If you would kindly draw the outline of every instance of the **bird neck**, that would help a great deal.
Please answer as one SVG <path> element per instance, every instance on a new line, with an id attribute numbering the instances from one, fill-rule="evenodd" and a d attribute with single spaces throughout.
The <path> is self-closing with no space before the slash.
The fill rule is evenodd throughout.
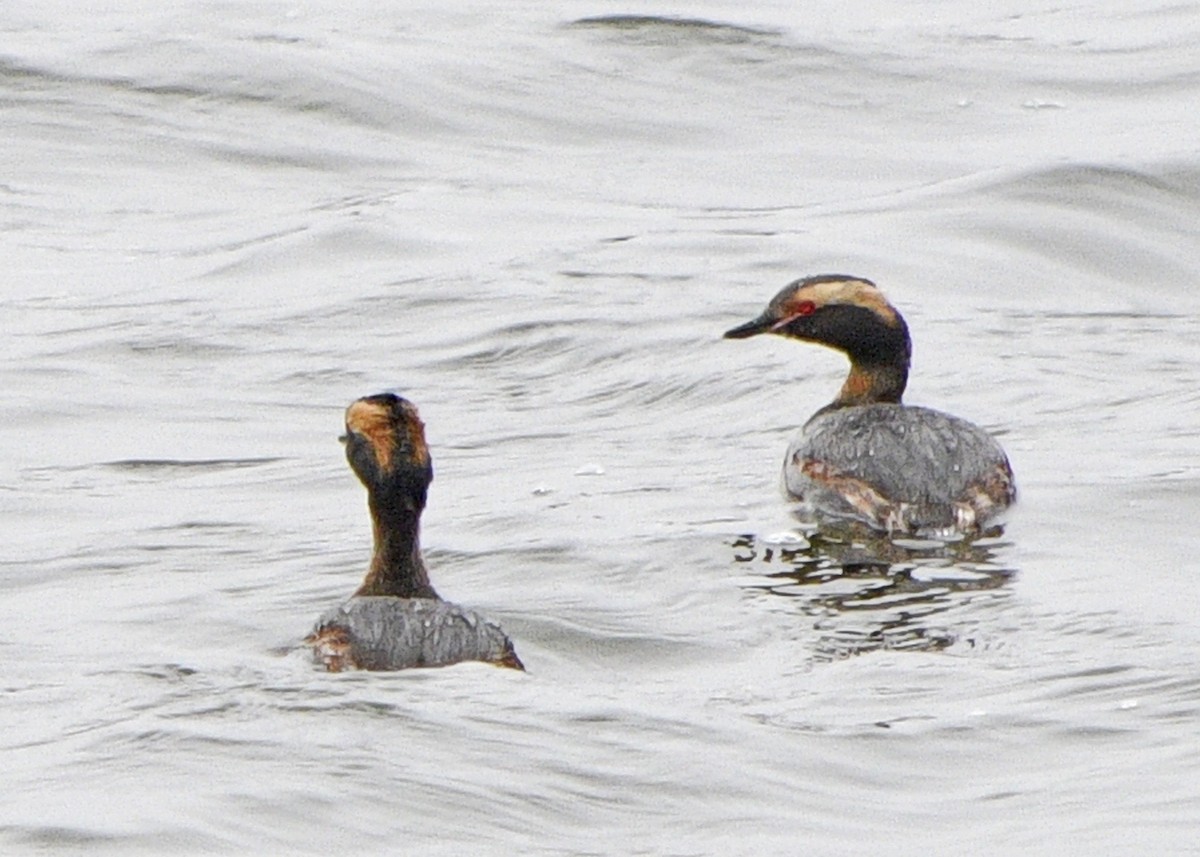
<path id="1" fill-rule="evenodd" d="M 851 358 L 851 369 L 838 395 L 831 406 L 835 408 L 881 403 L 900 403 L 906 386 L 908 371 L 907 359 L 901 362 L 887 363 L 861 363 Z"/>
<path id="2" fill-rule="evenodd" d="M 414 499 L 379 496 L 373 491 L 368 498 L 373 525 L 374 551 L 370 567 L 362 585 L 355 594 L 361 596 L 391 596 L 407 598 L 428 598 L 435 599 L 439 597 L 431 585 L 422 558 L 419 542 L 419 525 L 423 504 Z"/>

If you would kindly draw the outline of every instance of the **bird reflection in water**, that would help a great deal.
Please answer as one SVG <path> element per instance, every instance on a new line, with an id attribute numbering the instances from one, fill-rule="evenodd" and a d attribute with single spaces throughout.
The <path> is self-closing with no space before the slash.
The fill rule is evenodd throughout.
<path id="1" fill-rule="evenodd" d="M 814 617 L 818 640 L 814 656 L 819 660 L 833 660 L 882 649 L 937 651 L 955 645 L 973 647 L 979 642 L 971 629 L 976 608 L 1008 596 L 1006 585 L 1016 571 L 998 563 L 996 554 L 1004 547 L 1002 527 L 993 527 L 977 539 L 952 541 L 898 540 L 860 526 L 851 525 L 767 539 L 746 533 L 732 541 L 734 561 L 754 568 L 743 584 L 746 589 L 795 599 L 802 613 Z"/>

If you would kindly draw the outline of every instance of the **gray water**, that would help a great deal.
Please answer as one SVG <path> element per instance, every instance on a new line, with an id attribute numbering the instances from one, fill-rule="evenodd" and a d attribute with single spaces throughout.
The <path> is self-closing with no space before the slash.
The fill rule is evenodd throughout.
<path id="1" fill-rule="evenodd" d="M 156 3 L 122 0 L 91 10 L 61 2 L 7 3 L 0 13 L 0 237 L 5 356 L 0 372 L 0 507 L 5 521 L 0 701 L 0 849 L 5 853 L 288 853 L 763 854 L 1187 854 L 1200 833 L 1199 457 L 1200 5 L 1123 2 L 634 4 Z M 785 340 L 721 341 L 791 278 L 826 270 L 872 277 L 908 318 L 917 352 L 907 400 L 955 412 L 996 432 L 1011 456 L 1022 496 L 1003 531 L 973 544 L 862 545 L 800 528 L 778 491 L 778 467 L 791 432 L 836 391 L 845 367 L 839 355 Z M 364 497 L 335 442 L 347 402 L 393 388 L 422 408 L 436 469 L 423 536 L 437 589 L 505 625 L 529 673 L 472 665 L 395 674 L 320 674 L 295 646 L 316 617 L 358 585 L 370 549 Z"/>

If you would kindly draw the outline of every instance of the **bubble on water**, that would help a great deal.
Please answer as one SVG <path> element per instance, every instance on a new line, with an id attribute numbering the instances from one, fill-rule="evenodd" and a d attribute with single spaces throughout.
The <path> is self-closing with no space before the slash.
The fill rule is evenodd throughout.
<path id="1" fill-rule="evenodd" d="M 809 544 L 808 539 L 801 533 L 793 531 L 784 531 L 777 533 L 771 534 L 761 537 L 760 541 L 765 544 L 787 547 L 804 546 Z"/>

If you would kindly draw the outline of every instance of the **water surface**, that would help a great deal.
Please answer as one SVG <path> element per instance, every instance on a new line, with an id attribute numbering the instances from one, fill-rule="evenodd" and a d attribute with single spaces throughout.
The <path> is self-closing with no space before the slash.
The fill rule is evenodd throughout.
<path id="1" fill-rule="evenodd" d="M 946 853 L 1187 853 L 1200 823 L 1200 644 L 1194 576 L 1200 484 L 1194 437 L 1200 402 L 1197 101 L 1200 12 L 1185 4 L 1001 4 L 984 10 L 917 4 L 516 5 L 500 15 L 484 4 L 197 4 L 181 10 L 128 0 L 92 14 L 67 3 L 15 4 L 1 15 L 0 90 L 7 132 L 0 189 L 6 358 L 0 366 L 0 508 L 5 518 L 1 837 L 6 853 L 387 852 L 473 850 L 531 854 Z M 778 493 L 778 467 L 792 431 L 835 393 L 845 366 L 839 355 L 781 340 L 721 341 L 791 278 L 833 269 L 875 279 L 907 317 L 917 348 L 908 400 L 956 412 L 995 432 L 1011 456 L 1023 497 L 1003 531 L 971 545 L 871 544 L 799 527 Z M 314 619 L 358 585 L 370 541 L 364 499 L 335 442 L 349 400 L 393 388 L 420 405 L 436 465 L 423 538 L 438 591 L 503 622 L 530 671 L 525 676 L 477 665 L 390 675 L 321 675 L 293 647 Z"/>

